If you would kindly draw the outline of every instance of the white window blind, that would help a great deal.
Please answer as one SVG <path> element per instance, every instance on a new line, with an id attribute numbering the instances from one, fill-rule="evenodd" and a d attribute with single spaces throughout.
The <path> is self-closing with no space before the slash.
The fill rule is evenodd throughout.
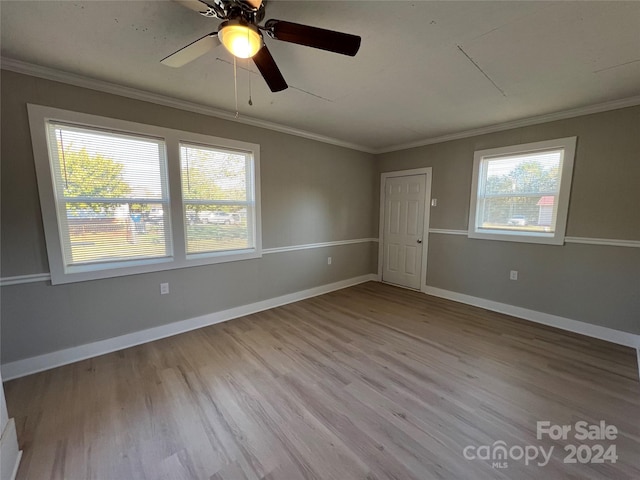
<path id="1" fill-rule="evenodd" d="M 253 249 L 256 244 L 256 202 L 254 178 L 254 160 L 251 152 L 211 146 L 181 143 L 180 149 L 183 207 L 183 212 L 186 228 L 186 250 L 188 255 L 216 252 L 224 252 Z"/>
<path id="2" fill-rule="evenodd" d="M 559 139 L 479 151 L 475 152 L 469 223 L 469 237 L 539 243 L 562 244 L 564 240 L 575 151 L 576 137 Z"/>
<path id="3" fill-rule="evenodd" d="M 47 125 L 48 143 L 60 239 L 65 268 L 81 265 L 167 257 L 172 256 L 172 250 L 168 210 L 169 200 L 164 141 L 156 138 L 121 133 L 48 121 Z"/>
<path id="4" fill-rule="evenodd" d="M 495 158 L 483 158 L 481 169 L 481 181 L 478 192 L 478 206 L 477 229 L 503 229 L 529 232 L 555 232 L 561 169 L 564 151 L 560 148 L 549 151 L 500 156 Z"/>

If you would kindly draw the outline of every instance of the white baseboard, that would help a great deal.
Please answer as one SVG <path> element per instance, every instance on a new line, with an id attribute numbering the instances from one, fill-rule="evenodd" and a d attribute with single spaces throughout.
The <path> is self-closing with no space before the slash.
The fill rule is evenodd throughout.
<path id="1" fill-rule="evenodd" d="M 640 335 L 613 329 L 567 318 L 528 309 L 468 295 L 433 287 L 427 286 L 423 288 L 423 292 L 427 294 L 479 307 L 489 310 L 510 315 L 519 318 L 565 330 L 637 349 L 640 348 Z"/>
<path id="2" fill-rule="evenodd" d="M 327 293 L 369 281 L 379 281 L 377 274 L 369 274 L 277 297 L 270 299 L 148 329 L 112 338 L 8 363 L 1 365 L 2 379 L 6 381 L 71 363 L 200 328 Z M 634 334 L 571 319 L 438 288 L 424 285 L 422 291 L 427 294 L 479 307 L 531 321 L 637 349 L 639 372 L 640 376 L 640 335 Z"/>
<path id="3" fill-rule="evenodd" d="M 108 339 L 53 352 L 8 363 L 1 365 L 2 379 L 6 381 L 71 363 L 167 337 L 182 333 L 247 315 L 334 291 L 369 281 L 377 281 L 377 275 L 369 274 L 296 292 L 266 300 L 225 310 L 140 331 Z"/>
<path id="4" fill-rule="evenodd" d="M 14 480 L 16 476 L 22 454 L 22 452 L 19 448 L 17 440 L 17 435 L 16 430 L 15 421 L 12 417 L 7 423 L 0 437 L 0 479 Z"/>

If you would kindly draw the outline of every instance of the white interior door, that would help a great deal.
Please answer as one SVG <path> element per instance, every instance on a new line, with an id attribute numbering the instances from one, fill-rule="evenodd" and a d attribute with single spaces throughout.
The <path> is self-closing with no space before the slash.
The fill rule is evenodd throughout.
<path id="1" fill-rule="evenodd" d="M 421 285 L 422 259 L 423 252 L 425 208 L 426 192 L 426 174 L 389 177 L 385 181 L 384 200 L 383 258 L 382 281 L 414 289 L 420 289 Z"/>

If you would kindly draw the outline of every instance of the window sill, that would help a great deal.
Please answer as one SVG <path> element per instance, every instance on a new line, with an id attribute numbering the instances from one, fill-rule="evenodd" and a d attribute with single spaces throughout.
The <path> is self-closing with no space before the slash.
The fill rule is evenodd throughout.
<path id="1" fill-rule="evenodd" d="M 245 249 L 232 252 L 221 252 L 192 255 L 183 260 L 172 258 L 159 258 L 143 260 L 136 260 L 110 263 L 79 265 L 65 268 L 65 273 L 59 274 L 52 273 L 51 278 L 52 285 L 56 285 L 119 277 L 200 266 L 254 259 L 262 257 L 262 251 L 255 249 Z"/>
<path id="2" fill-rule="evenodd" d="M 493 240 L 512 242 L 528 243 L 554 245 L 564 245 L 564 235 L 560 235 L 559 233 L 531 232 L 513 231 L 483 229 L 482 231 L 468 231 L 468 238 L 476 239 Z"/>

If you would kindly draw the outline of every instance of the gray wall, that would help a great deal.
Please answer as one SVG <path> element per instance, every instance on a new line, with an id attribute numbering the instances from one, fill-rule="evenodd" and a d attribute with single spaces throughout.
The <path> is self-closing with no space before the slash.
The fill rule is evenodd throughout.
<path id="1" fill-rule="evenodd" d="M 375 156 L 289 135 L 23 75 L 2 71 L 1 182 L 1 277 L 47 273 L 48 267 L 25 103 L 33 103 L 257 143 L 261 144 L 263 246 L 267 248 L 377 236 L 379 172 L 433 166 L 432 194 L 439 204 L 431 210 L 431 228 L 467 230 L 473 150 L 575 135 L 578 139 L 567 236 L 640 240 L 640 106 Z M 260 259 L 56 286 L 43 282 L 1 287 L 0 304 L 2 363 L 9 362 L 234 307 L 376 271 L 377 243 L 366 243 L 265 255 Z M 574 244 L 551 246 L 468 239 L 464 236 L 430 234 L 427 283 L 432 286 L 640 334 L 640 249 Z M 159 282 L 170 282 L 171 294 L 159 296 Z M 519 269 L 519 281 L 510 283 L 507 272 Z M 334 265 L 325 264 L 330 254 Z"/>
<path id="2" fill-rule="evenodd" d="M 261 144 L 263 248 L 373 237 L 377 237 L 376 210 L 376 167 L 372 155 L 259 128 L 10 72 L 2 71 L 1 84 L 1 175 L 1 276 L 6 277 L 49 272 L 27 116 L 26 103 L 32 103 Z M 7 286 L 0 288 L 1 342 L 2 363 L 8 362 L 112 337 L 374 272 L 376 243 L 356 244 L 266 255 L 260 259 L 56 286 L 44 282 Z M 171 294 L 159 297 L 159 282 L 169 282 Z M 334 259 L 329 267 L 326 259 L 330 254 Z"/>
<path id="3" fill-rule="evenodd" d="M 578 137 L 566 236 L 640 241 L 640 107 L 633 107 L 395 152 L 378 156 L 379 172 L 433 166 L 432 198 L 438 198 L 438 206 L 431 208 L 430 228 L 439 229 L 466 230 L 468 226 L 473 154 L 476 150 L 571 136 Z M 634 333 L 640 333 L 640 248 L 634 248 L 573 244 L 554 246 L 470 239 L 465 236 L 433 234 L 429 238 L 427 285 Z M 519 281 L 507 279 L 511 269 L 519 271 Z"/>

